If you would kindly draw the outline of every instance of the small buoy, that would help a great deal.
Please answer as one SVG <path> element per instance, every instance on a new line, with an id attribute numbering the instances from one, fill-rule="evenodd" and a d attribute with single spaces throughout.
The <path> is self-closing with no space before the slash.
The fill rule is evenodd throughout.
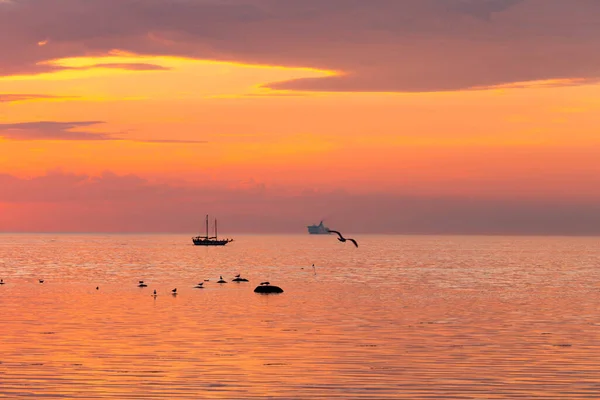
<path id="1" fill-rule="evenodd" d="M 275 293 L 283 293 L 283 289 L 277 286 L 265 285 L 262 284 L 258 286 L 254 289 L 255 294 L 256 293 L 266 294 Z"/>

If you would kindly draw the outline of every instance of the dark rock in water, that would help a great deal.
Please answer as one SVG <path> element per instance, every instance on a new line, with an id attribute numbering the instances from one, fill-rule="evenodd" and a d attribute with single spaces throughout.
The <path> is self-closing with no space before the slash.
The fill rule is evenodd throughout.
<path id="1" fill-rule="evenodd" d="M 235 278 L 231 281 L 236 282 L 248 282 L 248 279 L 242 278 Z"/>
<path id="2" fill-rule="evenodd" d="M 283 289 L 277 286 L 265 285 L 258 285 L 254 290 L 255 293 L 261 293 L 265 294 L 274 293 L 283 293 Z"/>

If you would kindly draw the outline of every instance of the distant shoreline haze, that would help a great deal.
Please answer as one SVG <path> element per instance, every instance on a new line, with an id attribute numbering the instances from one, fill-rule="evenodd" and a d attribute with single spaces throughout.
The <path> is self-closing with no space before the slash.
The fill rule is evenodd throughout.
<path id="1" fill-rule="evenodd" d="M 482 200 L 438 199 L 432 200 L 356 197 L 335 196 L 323 199 L 328 208 L 320 210 L 318 201 L 304 203 L 307 212 L 300 211 L 298 199 L 254 201 L 255 214 L 241 215 L 232 213 L 226 209 L 234 210 L 244 203 L 244 199 L 214 204 L 201 203 L 203 207 L 194 207 L 192 203 L 170 204 L 152 200 L 136 206 L 130 202 L 95 202 L 85 201 L 79 204 L 67 202 L 33 204 L 29 203 L 16 203 L 0 204 L 0 232 L 55 232 L 160 233 L 205 234 L 204 213 L 195 209 L 208 209 L 212 206 L 219 211 L 214 214 L 218 219 L 218 236 L 249 233 L 308 234 L 306 226 L 319 223 L 321 215 L 330 215 L 323 221 L 326 227 L 344 232 L 362 234 L 453 235 L 551 235 L 583 236 L 600 235 L 600 204 L 545 202 L 498 202 Z M 263 214 L 259 211 L 265 207 L 273 208 L 274 215 Z M 214 228 L 211 212 L 210 235 Z M 329 204 L 341 204 L 336 210 Z M 297 214 L 309 215 L 304 217 Z"/>

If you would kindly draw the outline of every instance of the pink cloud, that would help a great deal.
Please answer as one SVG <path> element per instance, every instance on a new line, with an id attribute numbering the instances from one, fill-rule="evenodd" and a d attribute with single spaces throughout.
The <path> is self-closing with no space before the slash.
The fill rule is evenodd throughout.
<path id="1" fill-rule="evenodd" d="M 594 80 L 600 78 L 600 55 L 595 51 L 600 34 L 596 18 L 600 5 L 594 0 L 329 0 L 231 0 L 226 2 L 214 0 L 182 1 L 154 0 L 141 2 L 130 0 L 22 0 L 0 6 L 0 75 L 41 72 L 54 68 L 37 62 L 63 57 L 106 53 L 115 48 L 137 53 L 178 55 L 191 57 L 270 64 L 317 67 L 345 72 L 342 76 L 272 83 L 273 88 L 327 91 L 429 91 L 452 90 L 537 80 L 562 79 Z M 36 45 L 40 40 L 49 40 L 45 47 Z"/>

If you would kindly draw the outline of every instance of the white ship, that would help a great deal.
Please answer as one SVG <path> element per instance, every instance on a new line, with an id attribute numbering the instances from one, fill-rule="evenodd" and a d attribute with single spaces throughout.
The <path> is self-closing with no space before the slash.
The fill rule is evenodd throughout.
<path id="1" fill-rule="evenodd" d="M 310 234 L 331 234 L 331 233 L 328 228 L 323 225 L 323 221 L 320 221 L 319 225 L 313 225 L 307 226 L 309 235 Z"/>

